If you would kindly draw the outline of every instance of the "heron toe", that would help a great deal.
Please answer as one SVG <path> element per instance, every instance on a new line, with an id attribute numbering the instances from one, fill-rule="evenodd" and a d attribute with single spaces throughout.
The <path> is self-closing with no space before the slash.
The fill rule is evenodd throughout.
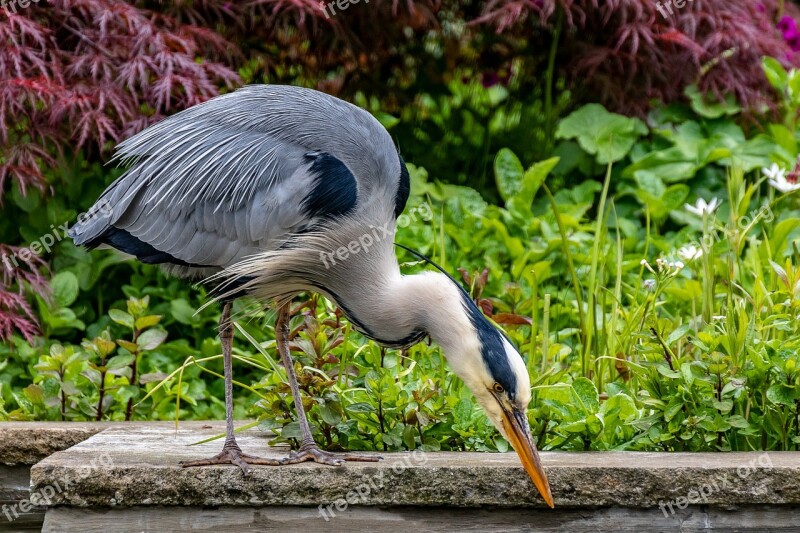
<path id="1" fill-rule="evenodd" d="M 242 453 L 238 446 L 225 446 L 221 452 L 215 456 L 207 459 L 184 461 L 179 464 L 184 468 L 217 465 L 231 465 L 238 466 L 246 477 L 251 474 L 250 465 L 255 465 L 278 466 L 285 463 L 280 460 L 263 458 Z"/>
<path id="2" fill-rule="evenodd" d="M 379 461 L 384 458 L 377 455 L 342 453 L 334 453 L 321 450 L 314 445 L 313 447 L 302 448 L 296 452 L 292 452 L 288 457 L 281 460 L 281 464 L 295 464 L 310 461 L 331 466 L 342 466 L 346 461 L 375 462 Z"/>

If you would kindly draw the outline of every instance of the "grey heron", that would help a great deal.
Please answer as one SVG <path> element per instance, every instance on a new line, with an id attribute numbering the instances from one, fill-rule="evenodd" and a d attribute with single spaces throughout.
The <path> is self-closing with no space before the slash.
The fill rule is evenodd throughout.
<path id="1" fill-rule="evenodd" d="M 461 286 L 443 271 L 401 275 L 394 247 L 396 220 L 404 209 L 410 190 L 409 173 L 388 132 L 366 111 L 322 92 L 290 86 L 252 85 L 212 99 L 164 119 L 119 144 L 115 158 L 128 168 L 97 200 L 110 214 L 81 221 L 69 231 L 76 244 L 92 248 L 106 244 L 146 262 L 164 265 L 171 274 L 193 279 L 222 278 L 222 311 L 219 327 L 224 366 L 226 419 L 226 440 L 219 456 L 182 464 L 186 467 L 219 464 L 237 464 L 247 475 L 250 465 L 281 465 L 310 460 L 329 465 L 380 458 L 361 454 L 334 454 L 317 448 L 305 414 L 288 346 L 288 303 L 300 292 L 319 292 L 336 303 L 358 331 L 386 347 L 406 347 L 428 336 L 441 347 L 450 367 L 464 381 L 499 432 L 510 442 L 547 505 L 554 506 L 549 485 L 530 431 L 526 411 L 531 398 L 530 380 L 523 359 L 508 338 L 484 316 Z M 300 449 L 280 461 L 243 454 L 236 441 L 233 428 L 231 300 L 243 294 L 277 305 L 276 344 L 286 371 L 302 433 Z M 332 251 L 356 249 L 371 234 L 370 247 L 334 257 Z"/>

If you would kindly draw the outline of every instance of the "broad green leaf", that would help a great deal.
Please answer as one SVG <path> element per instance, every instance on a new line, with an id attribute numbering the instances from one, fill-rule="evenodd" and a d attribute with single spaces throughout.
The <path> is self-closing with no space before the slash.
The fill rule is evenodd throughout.
<path id="1" fill-rule="evenodd" d="M 327 401 L 319 406 L 320 415 L 325 423 L 331 425 L 336 425 L 342 421 L 342 417 L 340 407 L 334 403 Z"/>
<path id="2" fill-rule="evenodd" d="M 694 375 L 693 375 L 690 363 L 682 363 L 680 369 L 681 367 L 681 372 L 687 385 L 691 385 L 694 381 Z"/>
<path id="3" fill-rule="evenodd" d="M 769 56 L 762 58 L 762 63 L 766 78 L 772 86 L 780 92 L 782 92 L 787 84 L 788 80 L 788 74 L 779 61 Z"/>
<path id="4" fill-rule="evenodd" d="M 494 163 L 494 168 L 496 183 L 499 191 L 503 199 L 507 202 L 511 200 L 521 190 L 524 171 L 523 167 L 517 156 L 509 148 L 502 148 L 497 154 Z"/>
<path id="5" fill-rule="evenodd" d="M 526 170 L 522 177 L 521 185 L 519 191 L 511 199 L 507 201 L 507 207 L 511 212 L 520 217 L 531 217 L 530 207 L 537 192 L 549 174 L 557 164 L 559 160 L 558 156 L 536 163 Z"/>
<path id="6" fill-rule="evenodd" d="M 739 113 L 741 109 L 733 95 L 726 95 L 722 101 L 717 99 L 708 93 L 704 93 L 699 90 L 696 85 L 693 84 L 686 87 L 684 91 L 685 95 L 689 98 L 692 109 L 700 115 L 704 117 L 713 119 L 721 117 L 725 115 L 734 115 Z"/>
<path id="7" fill-rule="evenodd" d="M 576 139 L 582 148 L 589 153 L 595 155 L 598 163 L 605 164 L 621 160 L 628 154 L 637 139 L 648 132 L 647 128 L 641 120 L 609 112 L 602 106 L 598 104 L 588 104 L 575 111 L 559 122 L 556 132 L 556 137 L 564 139 Z"/>
<path id="8" fill-rule="evenodd" d="M 666 377 L 673 378 L 678 378 L 682 376 L 679 372 L 672 370 L 667 366 L 663 364 L 658 364 L 660 365 L 656 365 L 656 368 L 659 373 Z"/>
<path id="9" fill-rule="evenodd" d="M 158 315 L 148 315 L 136 319 L 135 324 L 136 329 L 141 330 L 157 325 L 162 317 Z"/>
<path id="10" fill-rule="evenodd" d="M 732 415 L 727 418 L 727 422 L 733 427 L 745 429 L 751 426 L 748 421 L 744 419 L 741 415 Z"/>
<path id="11" fill-rule="evenodd" d="M 135 357 L 131 354 L 126 354 L 122 355 L 118 355 L 112 358 L 107 362 L 106 367 L 109 370 L 115 370 L 119 369 L 126 368 L 134 361 Z"/>
<path id="12" fill-rule="evenodd" d="M 572 387 L 575 393 L 582 403 L 582 405 L 585 409 L 587 414 L 597 413 L 599 406 L 599 397 L 598 392 L 593 382 L 584 377 L 579 377 L 572 383 Z"/>
<path id="13" fill-rule="evenodd" d="M 130 329 L 134 329 L 134 321 L 133 316 L 126 312 L 118 309 L 111 309 L 108 313 L 110 317 L 113 321 L 117 323 L 125 326 Z"/>
<path id="14" fill-rule="evenodd" d="M 175 320 L 183 324 L 190 325 L 193 323 L 194 315 L 196 309 L 191 306 L 185 299 L 181 298 L 170 301 L 170 310 L 172 315 Z"/>
<path id="15" fill-rule="evenodd" d="M 120 339 L 116 341 L 122 348 L 127 350 L 132 353 L 138 352 L 139 346 L 135 343 L 126 340 Z"/>
<path id="16" fill-rule="evenodd" d="M 668 346 L 672 346 L 675 342 L 684 337 L 692 328 L 691 324 L 687 323 L 680 326 L 671 332 L 665 341 Z"/>
<path id="17" fill-rule="evenodd" d="M 152 350 L 156 348 L 165 341 L 168 334 L 166 330 L 150 329 L 142 333 L 137 339 L 137 343 L 142 350 Z"/>
<path id="18" fill-rule="evenodd" d="M 50 284 L 53 294 L 55 300 L 58 305 L 62 307 L 69 307 L 76 299 L 79 292 L 79 283 L 77 277 L 71 272 L 65 271 L 57 274 L 51 279 Z"/>
<path id="19" fill-rule="evenodd" d="M 604 427 L 604 423 L 602 419 L 595 414 L 591 414 L 586 418 L 586 422 L 587 428 L 592 435 L 598 435 L 603 431 Z"/>
<path id="20" fill-rule="evenodd" d="M 770 387 L 767 391 L 767 397 L 771 402 L 788 406 L 794 406 L 795 400 L 800 399 L 800 391 L 798 388 L 783 384 L 777 384 Z"/>
<path id="21" fill-rule="evenodd" d="M 602 404 L 600 412 L 607 420 L 612 413 L 616 418 L 624 422 L 636 417 L 638 413 L 635 403 L 631 397 L 624 393 L 620 393 L 611 397 Z"/>

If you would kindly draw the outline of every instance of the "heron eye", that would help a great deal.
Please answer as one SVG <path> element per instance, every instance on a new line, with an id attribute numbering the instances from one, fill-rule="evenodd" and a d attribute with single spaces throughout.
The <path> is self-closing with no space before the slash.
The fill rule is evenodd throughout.
<path id="1" fill-rule="evenodd" d="M 503 393 L 504 391 L 504 387 L 500 384 L 496 382 L 493 385 L 493 390 L 497 393 Z"/>

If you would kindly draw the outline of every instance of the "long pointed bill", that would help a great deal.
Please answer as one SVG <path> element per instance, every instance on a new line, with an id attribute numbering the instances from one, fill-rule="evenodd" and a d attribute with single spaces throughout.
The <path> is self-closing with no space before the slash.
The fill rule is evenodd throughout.
<path id="1" fill-rule="evenodd" d="M 541 495 L 550 508 L 555 508 L 547 477 L 544 471 L 535 445 L 532 439 L 528 422 L 525 414 L 517 411 L 511 413 L 503 409 L 503 424 L 506 434 L 519 457 L 524 467 Z"/>

